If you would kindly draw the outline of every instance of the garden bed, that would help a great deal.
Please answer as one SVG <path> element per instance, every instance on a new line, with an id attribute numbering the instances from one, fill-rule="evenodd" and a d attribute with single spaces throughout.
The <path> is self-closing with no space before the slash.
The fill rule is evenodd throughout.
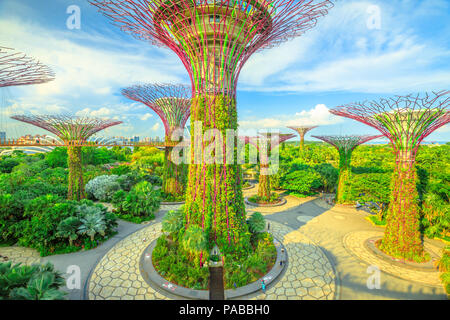
<path id="1" fill-rule="evenodd" d="M 250 201 L 249 197 L 247 197 L 244 199 L 246 204 L 248 204 L 252 206 L 261 207 L 274 207 L 281 206 L 287 203 L 287 200 L 284 198 L 279 198 L 277 202 L 273 203 L 262 203 L 254 202 Z"/>
<path id="2" fill-rule="evenodd" d="M 141 257 L 140 264 L 141 273 L 146 282 L 150 284 L 159 287 L 168 293 L 190 299 L 209 300 L 209 292 L 208 287 L 202 290 L 186 288 L 168 280 L 161 276 L 153 264 L 153 252 L 157 244 L 157 240 L 154 240 L 144 251 Z M 287 259 L 286 250 L 281 243 L 277 239 L 273 239 L 273 243 L 276 249 L 276 259 L 268 272 L 256 280 L 243 286 L 233 289 L 225 289 L 225 299 L 235 299 L 261 290 L 261 280 L 264 280 L 266 287 L 278 279 L 285 267 Z M 284 262 L 280 268 L 280 261 Z"/>
<path id="3" fill-rule="evenodd" d="M 424 262 L 418 263 L 420 262 L 415 262 L 401 259 L 392 257 L 388 255 L 379 249 L 378 245 L 382 238 L 383 237 L 373 237 L 375 238 L 370 238 L 365 241 L 364 245 L 369 252 L 370 252 L 379 258 L 387 262 L 397 266 L 409 269 L 428 272 L 436 272 L 438 268 L 434 265 L 434 261 L 437 261 L 440 257 L 431 252 L 427 252 L 431 258 Z"/>

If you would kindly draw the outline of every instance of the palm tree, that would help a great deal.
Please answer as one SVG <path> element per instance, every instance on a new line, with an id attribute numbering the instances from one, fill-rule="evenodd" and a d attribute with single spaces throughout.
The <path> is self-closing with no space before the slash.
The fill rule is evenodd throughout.
<path id="1" fill-rule="evenodd" d="M 265 220 L 262 214 L 258 212 L 256 212 L 255 211 L 248 221 L 250 231 L 253 233 L 259 233 L 264 231 L 266 224 L 265 225 Z"/>
<path id="2" fill-rule="evenodd" d="M 81 224 L 78 229 L 78 233 L 83 235 L 87 235 L 90 236 L 91 241 L 94 241 L 94 238 L 97 233 L 101 234 L 103 236 L 105 235 L 106 225 L 104 219 L 99 213 L 94 213 L 96 214 L 88 214 L 83 218 L 81 218 Z"/>
<path id="3" fill-rule="evenodd" d="M 68 238 L 70 246 L 74 245 L 73 244 L 73 241 L 77 239 L 78 237 L 77 231 L 81 223 L 81 222 L 78 218 L 74 217 L 70 217 L 60 222 L 62 223 L 58 225 L 56 236 L 63 238 Z"/>
<path id="4" fill-rule="evenodd" d="M 207 239 L 206 235 L 203 231 L 202 228 L 196 225 L 191 225 L 186 231 L 184 235 L 182 244 L 183 244 L 184 249 L 188 251 L 191 255 L 195 255 L 200 253 L 207 248 Z"/>
<path id="5" fill-rule="evenodd" d="M 172 210 L 167 213 L 163 221 L 162 222 L 162 229 L 164 232 L 173 233 L 178 232 L 183 226 L 183 212 L 180 210 Z"/>

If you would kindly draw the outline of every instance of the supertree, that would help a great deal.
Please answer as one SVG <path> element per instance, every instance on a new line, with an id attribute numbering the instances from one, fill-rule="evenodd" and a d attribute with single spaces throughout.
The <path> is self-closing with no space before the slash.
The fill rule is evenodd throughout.
<path id="1" fill-rule="evenodd" d="M 272 173 L 269 168 L 269 157 L 272 151 L 276 148 L 282 143 L 294 137 L 294 134 L 289 134 L 271 133 L 264 132 L 260 133 L 261 137 L 239 137 L 244 143 L 253 145 L 258 151 L 259 155 L 260 169 L 258 191 L 258 196 L 260 199 L 267 200 L 271 197 L 271 189 L 270 176 Z"/>
<path id="2" fill-rule="evenodd" d="M 341 204 L 346 202 L 348 198 L 348 192 L 347 183 L 350 178 L 351 172 L 351 166 L 350 168 L 352 154 L 356 147 L 368 141 L 378 138 L 382 137 L 382 135 L 364 135 L 360 136 L 356 135 L 350 135 L 346 136 L 311 136 L 321 140 L 332 145 L 338 150 L 339 156 L 339 172 L 338 183 L 336 193 L 336 202 Z"/>
<path id="3" fill-rule="evenodd" d="M 45 83 L 54 80 L 54 73 L 50 68 L 31 58 L 22 53 L 9 48 L 3 47 L 0 46 L 0 87 L 27 85 Z"/>
<path id="4" fill-rule="evenodd" d="M 190 106 L 191 102 L 190 95 L 190 87 L 180 84 L 176 85 L 168 84 L 148 84 L 144 85 L 136 85 L 122 90 L 122 94 L 129 99 L 143 103 L 154 111 L 160 118 L 163 123 L 165 130 L 165 142 L 168 144 L 165 148 L 165 160 L 162 191 L 173 200 L 181 198 L 184 194 L 184 188 L 186 176 L 186 166 L 183 164 L 178 164 L 170 157 L 173 151 L 173 147 L 168 145 L 174 143 L 172 136 L 176 129 L 184 130 L 185 125 L 190 115 Z"/>
<path id="5" fill-rule="evenodd" d="M 238 76 L 244 64 L 252 54 L 259 50 L 271 47 L 299 36 L 316 25 L 318 18 L 327 14 L 332 5 L 330 0 L 277 0 L 273 1 L 263 0 L 238 1 L 184 0 L 90 0 L 103 14 L 111 19 L 124 31 L 158 46 L 169 48 L 178 55 L 189 74 L 192 86 L 191 122 L 202 121 L 202 133 L 210 129 L 218 129 L 224 136 L 226 129 L 237 130 L 236 89 Z M 185 209 L 186 217 L 186 228 L 193 224 L 198 225 L 222 248 L 222 252 L 236 252 L 249 246 L 244 204 L 242 193 L 241 169 L 239 165 L 227 163 L 224 152 L 222 164 L 209 164 L 202 160 L 200 164 L 194 162 L 195 148 L 191 148 L 191 164 L 189 168 L 187 193 Z M 195 138 L 191 131 L 191 143 L 194 144 Z M 205 143 L 202 139 L 199 147 L 205 148 Z"/>
<path id="6" fill-rule="evenodd" d="M 82 145 L 86 143 L 88 138 L 102 130 L 115 125 L 121 124 L 121 121 L 106 120 L 97 118 L 78 117 L 67 115 L 17 115 L 10 118 L 34 125 L 52 133 L 62 140 L 67 149 L 68 155 L 68 169 L 69 173 L 68 182 L 68 199 L 73 200 L 80 200 L 85 197 L 83 178 L 82 151 Z"/>
<path id="7" fill-rule="evenodd" d="M 298 133 L 300 137 L 300 142 L 299 151 L 300 155 L 304 149 L 304 139 L 306 134 L 311 130 L 318 127 L 319 126 L 288 126 L 288 128 L 293 130 L 297 132 Z"/>
<path id="8" fill-rule="evenodd" d="M 396 157 L 396 161 L 391 188 L 392 193 L 387 216 L 387 224 L 383 238 L 380 244 L 380 249 L 393 256 L 410 260 L 422 260 L 426 258 L 424 253 L 419 224 L 418 192 L 416 187 L 417 177 L 415 166 L 415 159 L 420 143 L 434 131 L 450 121 L 450 114 L 448 110 L 450 102 L 450 90 L 430 93 L 383 98 L 378 101 L 374 101 L 358 103 L 353 103 L 335 108 L 329 112 L 336 115 L 350 118 L 359 121 L 377 129 L 391 141 Z"/>

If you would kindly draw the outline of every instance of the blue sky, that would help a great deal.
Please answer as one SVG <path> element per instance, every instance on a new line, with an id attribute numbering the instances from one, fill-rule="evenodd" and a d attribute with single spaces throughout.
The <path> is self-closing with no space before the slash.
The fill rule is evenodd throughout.
<path id="1" fill-rule="evenodd" d="M 368 0 L 340 0 L 326 17 L 322 18 L 316 27 L 301 37 L 277 47 L 259 52 L 250 58 L 240 74 L 237 98 L 240 127 L 244 133 L 256 129 L 279 129 L 288 132 L 284 125 L 307 124 L 319 124 L 312 134 L 358 134 L 377 133 L 373 129 L 357 122 L 329 115 L 328 109 L 347 103 L 396 95 L 446 89 L 450 89 L 450 0 Z M 52 67 L 56 73 L 56 80 L 48 84 L 4 89 L 0 90 L 0 127 L 10 113 L 55 114 L 65 112 L 120 119 L 124 124 L 107 130 L 106 135 L 163 136 L 163 126 L 157 116 L 146 106 L 129 101 L 120 95 L 120 88 L 140 82 L 175 82 L 188 83 L 187 73 L 176 55 L 167 49 L 155 47 L 121 32 L 84 0 L 0 0 L 0 45 L 15 48 L 37 58 Z M 71 5 L 78 5 L 81 10 L 81 30 L 66 28 L 67 9 Z M 6 125 L 9 135 L 43 132 L 29 126 L 10 121 Z M 448 124 L 431 135 L 427 140 L 449 141 L 450 131 Z M 379 9 L 380 28 L 369 28 L 370 21 Z"/>

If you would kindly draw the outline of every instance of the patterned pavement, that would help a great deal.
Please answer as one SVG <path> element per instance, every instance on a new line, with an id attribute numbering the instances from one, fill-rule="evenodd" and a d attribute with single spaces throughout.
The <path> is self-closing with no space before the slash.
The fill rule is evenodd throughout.
<path id="1" fill-rule="evenodd" d="M 252 299 L 268 299 L 272 300 L 301 299 L 333 299 L 335 291 L 335 276 L 332 266 L 323 252 L 303 234 L 294 231 L 290 228 L 281 224 L 271 221 L 271 231 L 275 237 L 281 240 L 285 246 L 288 256 L 288 263 L 287 270 L 276 284 L 268 288 L 266 294 L 262 293 Z M 142 278 L 139 268 L 139 263 L 142 253 L 147 246 L 161 234 L 161 223 L 155 223 L 131 235 L 117 244 L 104 256 L 94 270 L 89 283 L 88 293 L 89 299 L 101 300 L 106 299 L 137 300 L 168 299 L 170 298 L 154 289 Z"/>

